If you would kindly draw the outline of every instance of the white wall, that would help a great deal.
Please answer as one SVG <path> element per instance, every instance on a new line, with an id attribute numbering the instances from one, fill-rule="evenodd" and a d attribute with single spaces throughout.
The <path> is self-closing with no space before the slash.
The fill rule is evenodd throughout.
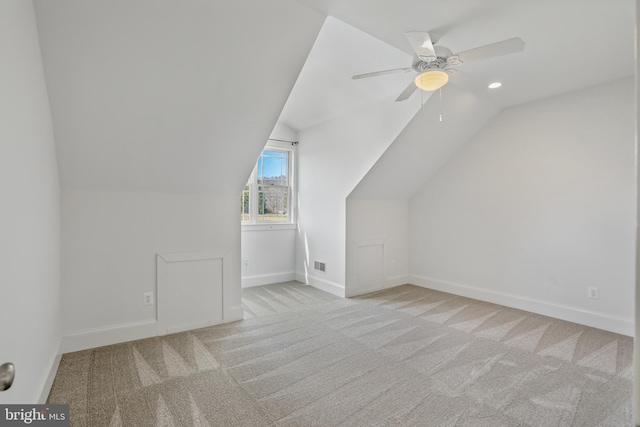
<path id="1" fill-rule="evenodd" d="M 295 251 L 296 239 L 295 226 L 266 225 L 243 225 L 241 231 L 242 287 L 259 286 L 269 284 L 295 280 Z M 285 123 L 277 122 L 269 138 L 284 141 L 297 141 L 297 133 Z M 295 161 L 293 174 L 295 175 Z"/>
<path id="2" fill-rule="evenodd" d="M 13 362 L 16 368 L 15 382 L 9 390 L 0 393 L 0 403 L 36 403 L 48 394 L 50 371 L 55 370 L 60 343 L 60 192 L 51 116 L 44 79 L 33 6 L 29 1 L 9 0 L 0 2 L 0 55 L 2 62 L 0 69 L 0 214 L 0 326 L 0 363 Z"/>
<path id="3" fill-rule="evenodd" d="M 409 228 L 408 199 L 416 192 L 468 143 L 469 139 L 489 122 L 497 114 L 498 108 L 476 94 L 452 85 L 446 85 L 441 96 L 431 97 L 398 136 L 393 143 L 381 156 L 349 195 L 347 207 L 347 295 L 356 295 L 408 282 L 409 262 Z M 382 238 L 386 241 L 381 247 L 367 246 Z M 361 267 L 368 264 L 371 268 Z"/>
<path id="4" fill-rule="evenodd" d="M 346 296 L 352 296 L 371 292 L 381 289 L 408 283 L 409 267 L 409 220 L 409 200 L 368 200 L 356 199 L 349 197 L 347 201 L 346 240 L 347 249 L 346 258 L 347 267 L 346 286 Z M 381 260 L 374 258 L 382 254 Z"/>
<path id="5" fill-rule="evenodd" d="M 296 241 L 296 231 L 293 225 L 288 229 L 277 228 L 266 230 L 261 228 L 247 230 L 244 226 L 241 233 L 242 287 L 258 286 L 295 280 Z"/>
<path id="6" fill-rule="evenodd" d="M 471 137 L 486 125 L 500 110 L 490 102 L 491 94 L 484 93 L 485 97 L 452 84 L 442 88 L 442 96 L 431 96 L 398 136 L 393 143 L 376 162 L 350 194 L 352 198 L 375 200 L 393 199 L 409 199 L 418 191 L 452 158 L 467 144 Z M 416 93 L 414 97 L 421 96 Z"/>
<path id="7" fill-rule="evenodd" d="M 241 319 L 240 296 L 240 230 L 238 210 L 238 196 L 204 196 L 149 193 L 129 193 L 70 191 L 64 190 L 62 201 L 62 231 L 63 328 L 65 351 L 156 335 L 156 306 L 143 306 L 143 293 L 156 291 L 156 254 L 182 252 L 228 252 L 229 256 L 231 280 L 224 284 L 224 304 L 228 309 L 236 310 Z"/>
<path id="8" fill-rule="evenodd" d="M 346 199 L 348 195 L 416 113 L 418 105 L 408 102 L 394 102 L 390 98 L 376 103 L 298 133 L 300 143 L 298 147 L 298 227 L 296 265 L 296 276 L 298 280 L 344 297 L 346 276 L 345 270 L 346 242 Z M 313 268 L 314 261 L 326 262 L 326 274 L 315 272 Z"/>
<path id="9" fill-rule="evenodd" d="M 285 141 L 293 141 L 293 142 L 297 141 L 297 132 L 285 123 L 278 121 L 274 127 L 269 137 L 271 139 L 277 139 Z"/>
<path id="10" fill-rule="evenodd" d="M 634 87 L 631 78 L 511 108 L 503 112 L 473 138 L 463 152 L 447 165 L 410 201 L 410 269 L 413 283 L 516 307 L 631 335 L 633 331 L 634 295 L 635 169 Z M 588 286 L 599 287 L 600 299 L 587 299 Z"/>
<path id="11" fill-rule="evenodd" d="M 46 77 L 52 107 L 63 193 L 62 280 L 64 307 L 63 327 L 65 351 L 155 335 L 155 307 L 142 306 L 142 293 L 156 289 L 155 253 L 203 251 L 228 252 L 224 293 L 225 312 L 241 316 L 239 196 L 260 151 L 275 124 L 320 29 L 326 17 L 292 0 L 185 1 L 159 0 L 92 2 L 34 0 Z M 246 84 L 255 80 L 256 69 L 248 64 L 270 64 L 260 71 L 260 85 Z"/>

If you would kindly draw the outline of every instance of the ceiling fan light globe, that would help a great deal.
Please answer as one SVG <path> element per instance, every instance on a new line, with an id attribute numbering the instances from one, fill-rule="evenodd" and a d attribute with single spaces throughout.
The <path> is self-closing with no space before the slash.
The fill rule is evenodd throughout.
<path id="1" fill-rule="evenodd" d="M 434 91 L 440 88 L 446 84 L 449 79 L 449 75 L 445 71 L 439 70 L 431 70 L 420 74 L 416 77 L 415 81 L 415 85 L 419 88 L 426 91 Z"/>

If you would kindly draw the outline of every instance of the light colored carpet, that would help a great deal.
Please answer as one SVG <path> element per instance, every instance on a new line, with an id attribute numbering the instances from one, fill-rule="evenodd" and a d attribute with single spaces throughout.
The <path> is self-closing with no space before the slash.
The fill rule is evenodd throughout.
<path id="1" fill-rule="evenodd" d="M 48 403 L 70 403 L 73 426 L 416 426 L 509 426 L 598 426 L 615 427 L 632 425 L 632 338 L 537 315 L 408 285 L 352 299 L 341 299 L 295 282 L 243 290 L 247 318 L 240 322 L 63 355 Z"/>

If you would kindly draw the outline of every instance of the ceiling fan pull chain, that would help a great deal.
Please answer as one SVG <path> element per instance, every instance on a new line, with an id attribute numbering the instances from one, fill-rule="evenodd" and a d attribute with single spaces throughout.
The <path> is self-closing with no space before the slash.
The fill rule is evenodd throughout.
<path id="1" fill-rule="evenodd" d="M 440 87 L 439 92 L 439 102 L 440 110 L 439 121 L 441 122 L 443 121 L 442 108 L 442 92 Z"/>

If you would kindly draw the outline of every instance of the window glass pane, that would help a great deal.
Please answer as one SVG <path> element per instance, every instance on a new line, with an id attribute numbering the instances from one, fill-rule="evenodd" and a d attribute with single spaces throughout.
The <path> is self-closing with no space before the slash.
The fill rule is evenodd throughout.
<path id="1" fill-rule="evenodd" d="M 280 151 L 264 150 L 258 160 L 257 167 L 257 180 L 258 184 L 282 186 L 288 186 L 287 155 L 289 153 Z"/>
<path id="2" fill-rule="evenodd" d="M 262 223 L 287 223 L 291 221 L 289 209 L 289 199 L 290 185 L 289 164 L 293 159 L 289 157 L 294 154 L 288 150 L 279 148 L 266 148 L 261 153 L 257 161 L 256 166 L 249 179 L 241 195 L 241 222 L 245 224 Z"/>
<path id="3" fill-rule="evenodd" d="M 241 198 L 241 222 L 247 222 L 250 220 L 249 215 L 249 185 L 247 184 L 244 189 Z"/>
<path id="4" fill-rule="evenodd" d="M 258 222 L 283 222 L 288 221 L 288 187 L 274 187 L 266 185 L 262 185 L 258 187 Z"/>

